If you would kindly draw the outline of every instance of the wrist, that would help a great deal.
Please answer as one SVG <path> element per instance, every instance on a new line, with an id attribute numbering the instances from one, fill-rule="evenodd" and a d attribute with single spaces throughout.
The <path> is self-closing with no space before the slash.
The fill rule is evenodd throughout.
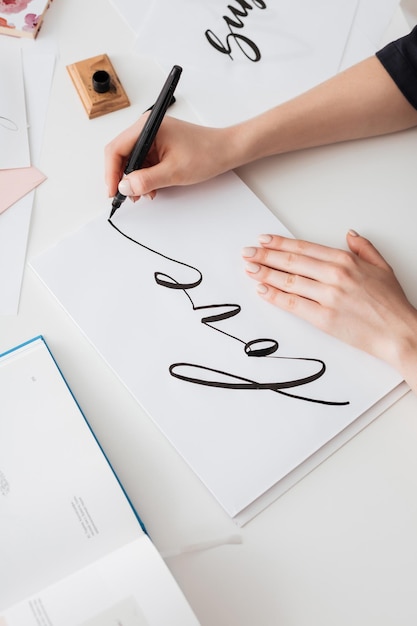
<path id="1" fill-rule="evenodd" d="M 232 152 L 236 161 L 234 168 L 266 157 L 296 150 L 305 147 L 303 112 L 296 107 L 294 111 L 290 105 L 284 104 L 264 112 L 255 117 L 248 119 L 228 128 L 227 131 Z"/>
<path id="2" fill-rule="evenodd" d="M 251 156 L 251 146 L 248 138 L 247 125 L 246 121 L 238 124 L 221 129 L 222 136 L 221 141 L 222 147 L 222 159 L 224 166 L 224 170 L 231 170 L 246 164 L 254 160 Z"/>
<path id="3" fill-rule="evenodd" d="M 390 362 L 401 374 L 416 394 L 417 392 L 417 310 L 411 307 L 410 313 L 403 321 L 402 327 L 395 338 L 394 343 L 393 357 Z"/>

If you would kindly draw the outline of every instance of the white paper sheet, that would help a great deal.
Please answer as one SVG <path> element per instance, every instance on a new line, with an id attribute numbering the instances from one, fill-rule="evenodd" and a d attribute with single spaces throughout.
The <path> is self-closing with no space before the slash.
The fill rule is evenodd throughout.
<path id="1" fill-rule="evenodd" d="M 147 536 L 141 538 L 108 555 L 82 570 L 5 611 L 4 618 L 14 626 L 38 626 L 41 618 L 50 626 L 153 626 L 198 626 L 198 622 L 165 564 Z"/>
<path id="2" fill-rule="evenodd" d="M 31 265 L 88 338 L 226 510 L 233 517 L 287 475 L 400 383 L 400 377 L 389 366 L 320 332 L 305 323 L 263 302 L 256 294 L 254 282 L 244 275 L 241 247 L 256 244 L 258 234 L 271 232 L 288 233 L 279 221 L 232 172 L 202 185 L 159 191 L 156 199 L 134 206 L 127 200 L 114 217 L 114 224 L 132 240 L 127 239 L 108 223 L 106 213 L 33 260 Z M 247 357 L 245 345 L 260 338 L 269 338 L 260 345 L 280 344 L 277 351 L 264 358 Z M 234 305 L 240 305 L 241 312 L 225 320 L 204 324 L 204 318 L 234 310 Z M 155 279 L 184 284 L 198 282 L 201 271 L 202 282 L 193 288 L 174 289 L 161 286 Z M 297 385 L 292 382 L 320 373 L 323 360 L 327 370 L 313 382 Z M 186 377 L 207 380 L 215 386 L 187 382 Z"/>
<path id="3" fill-rule="evenodd" d="M 28 134 L 22 60 L 20 48 L 9 44 L 0 39 L 0 169 L 17 168 L 30 166 L 30 158 Z"/>
<path id="4" fill-rule="evenodd" d="M 27 118 L 29 125 L 28 131 L 30 156 L 28 151 L 27 160 L 35 165 L 39 164 L 44 129 L 55 62 L 55 54 L 40 48 L 38 41 L 22 41 L 10 37 L 0 40 L 1 52 L 6 54 L 6 58 L 12 58 L 18 53 L 23 57 L 23 69 L 27 106 Z M 26 258 L 26 253 L 34 195 L 33 193 L 16 202 L 8 213 L 15 213 L 8 215 L 4 214 L 0 215 L 0 315 L 15 315 L 18 311 L 21 287 Z"/>
<path id="5" fill-rule="evenodd" d="M 379 49 L 381 39 L 387 28 L 400 3 L 400 0 L 359 0 L 359 5 L 341 64 L 339 69 L 344 69 L 360 61 L 373 54 Z"/>
<path id="6" fill-rule="evenodd" d="M 32 165 L 39 166 L 44 130 L 48 108 L 55 63 L 55 54 L 53 51 L 44 49 L 39 45 L 39 39 L 34 42 L 32 41 L 22 42 L 23 48 L 23 63 L 25 87 L 28 101 L 27 114 L 29 129 L 29 142 Z"/>
<path id="7" fill-rule="evenodd" d="M 228 4 L 223 0 L 213 0 L 209 3 L 195 0 L 182 0 L 168 3 L 154 2 L 148 10 L 137 39 L 136 48 L 140 54 L 147 55 L 158 61 L 167 71 L 175 64 L 181 65 L 184 71 L 177 89 L 178 97 L 183 97 L 194 109 L 203 122 L 213 125 L 227 125 L 257 114 L 317 84 L 338 71 L 359 0 L 281 0 L 277 2 L 254 1 Z"/>
<path id="8" fill-rule="evenodd" d="M 111 3 L 120 14 L 125 21 L 135 34 L 139 33 L 146 14 L 154 0 L 111 0 Z"/>
<path id="9" fill-rule="evenodd" d="M 33 203 L 34 192 L 30 192 L 11 207 L 0 215 L 0 315 L 15 315 L 18 310 L 23 274 L 26 260 L 26 254 Z"/>

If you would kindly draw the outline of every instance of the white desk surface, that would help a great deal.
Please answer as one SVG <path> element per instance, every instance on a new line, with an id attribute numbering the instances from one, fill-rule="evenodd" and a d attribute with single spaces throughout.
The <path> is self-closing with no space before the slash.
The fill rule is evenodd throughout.
<path id="1" fill-rule="evenodd" d="M 198 542 L 225 541 L 220 547 L 168 557 L 166 561 L 203 626 L 411 626 L 417 623 L 417 399 L 410 393 L 241 530 L 237 528 L 152 423 L 31 270 L 26 267 L 19 315 L 0 318 L 0 352 L 37 334 L 44 335 L 85 414 L 161 553 L 166 554 Z M 134 34 L 107 0 L 60 0 L 52 5 L 37 41 L 55 40 L 58 52 L 41 163 L 48 180 L 37 190 L 28 251 L 28 259 L 95 216 L 108 201 L 104 183 L 103 146 L 151 104 L 165 76 L 150 59 L 137 57 L 133 52 Z M 345 232 L 351 227 L 372 238 L 394 267 L 412 301 L 417 305 L 417 285 L 415 280 L 417 219 L 415 186 L 417 129 L 399 135 L 312 150 L 266 160 L 240 169 L 239 174 L 296 236 L 343 247 Z M 131 107 L 89 121 L 66 70 L 66 65 L 103 53 L 108 53 L 130 98 Z M 172 115 L 193 119 L 185 103 L 179 98 Z M 401 15 L 390 31 L 395 38 L 407 30 Z M 230 536 L 239 535 L 242 543 L 233 546 L 226 541 Z"/>

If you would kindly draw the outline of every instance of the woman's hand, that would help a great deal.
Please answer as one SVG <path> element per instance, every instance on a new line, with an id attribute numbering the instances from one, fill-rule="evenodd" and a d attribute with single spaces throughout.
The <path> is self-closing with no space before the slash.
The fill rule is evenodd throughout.
<path id="1" fill-rule="evenodd" d="M 291 312 L 326 332 L 389 363 L 401 373 L 413 389 L 417 392 L 417 311 L 407 299 L 390 266 L 370 242 L 353 231 L 349 231 L 347 238 L 350 251 L 339 250 L 316 244 L 278 236 L 264 235 L 260 237 L 261 247 L 250 247 L 243 250 L 247 274 L 258 282 L 258 292 L 262 298 L 282 309 Z"/>
<path id="2" fill-rule="evenodd" d="M 110 197 L 114 196 L 119 186 L 120 192 L 135 199 L 143 195 L 154 197 L 156 190 L 163 187 L 192 184 L 206 180 L 235 167 L 233 141 L 233 129 L 210 128 L 190 123 L 166 116 L 159 129 L 143 167 L 123 178 L 123 173 L 129 156 L 149 114 L 144 114 L 138 121 L 115 138 L 105 147 L 105 177 Z"/>

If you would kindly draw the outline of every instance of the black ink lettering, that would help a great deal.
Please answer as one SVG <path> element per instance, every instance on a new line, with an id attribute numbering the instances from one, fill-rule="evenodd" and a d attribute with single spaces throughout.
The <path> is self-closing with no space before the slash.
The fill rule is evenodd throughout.
<path id="1" fill-rule="evenodd" d="M 261 58 L 261 53 L 259 47 L 249 38 L 241 34 L 235 33 L 233 29 L 242 29 L 246 25 L 242 18 L 247 18 L 249 14 L 248 11 L 252 11 L 254 7 L 248 2 L 244 0 L 236 0 L 240 6 L 241 10 L 231 5 L 226 6 L 231 11 L 232 17 L 225 15 L 221 16 L 227 27 L 229 32 L 226 36 L 224 41 L 210 29 L 205 30 L 205 37 L 213 48 L 223 54 L 227 54 L 233 61 L 232 52 L 232 45 L 234 42 L 246 58 L 253 62 L 258 62 Z M 260 0 L 253 1 L 253 5 L 258 8 L 263 9 L 267 8 L 266 3 Z"/>
<path id="2" fill-rule="evenodd" d="M 237 16 L 243 17 L 247 17 L 248 13 L 247 9 L 252 10 L 254 9 L 249 3 L 244 0 L 237 0 L 241 7 L 242 7 L 243 11 L 240 11 L 230 5 L 227 7 L 231 12 L 234 17 L 238 19 L 234 20 L 227 16 L 222 16 L 228 26 L 231 32 L 232 27 L 240 28 L 244 27 L 244 22 Z"/>
<path id="3" fill-rule="evenodd" d="M 231 49 L 229 45 L 228 39 L 226 37 L 226 42 L 224 45 L 222 42 L 211 30 L 206 30 L 205 35 L 210 44 L 217 50 L 222 53 L 229 55 L 232 60 L 234 59 L 231 55 Z"/>
<path id="4" fill-rule="evenodd" d="M 258 62 L 261 58 L 261 54 L 259 49 L 253 41 L 243 35 L 233 33 L 227 36 L 227 44 L 229 47 L 229 40 L 235 42 L 246 58 L 253 62 Z M 247 44 L 247 51 L 245 51 L 245 46 L 242 44 Z M 253 56 L 249 53 L 252 52 Z"/>
<path id="5" fill-rule="evenodd" d="M 272 339 L 264 339 L 259 338 L 259 339 L 252 340 L 246 343 L 245 348 L 245 352 L 249 357 L 268 356 L 274 353 L 278 350 L 279 345 L 277 341 Z M 253 350 L 252 346 L 261 344 L 260 345 L 264 344 L 266 346 L 254 349 Z"/>
<path id="6" fill-rule="evenodd" d="M 256 62 L 261 59 L 261 54 L 259 49 L 253 41 L 243 35 L 235 33 L 232 33 L 226 36 L 226 40 L 224 44 L 213 32 L 208 30 L 205 34 L 208 40 L 213 47 L 221 53 L 229 55 L 233 61 L 232 52 L 232 47 L 231 43 L 235 42 L 244 55 L 251 61 Z M 247 46 L 247 52 L 245 49 L 245 43 Z"/>
<path id="7" fill-rule="evenodd" d="M 309 402 L 331 406 L 339 406 L 348 405 L 350 402 L 336 402 L 316 399 L 293 394 L 283 391 L 285 389 L 296 387 L 310 383 L 320 378 L 324 373 L 326 368 L 324 362 L 318 359 L 300 358 L 296 360 L 307 361 L 311 361 L 320 364 L 320 367 L 316 373 L 310 376 L 289 381 L 279 382 L 260 383 L 252 380 L 223 371 L 195 364 L 183 363 L 175 363 L 170 366 L 169 370 L 172 376 L 184 381 L 205 386 L 218 387 L 218 388 L 240 390 L 267 390 L 275 392 L 285 396 Z M 200 377 L 182 374 L 177 371 L 179 368 L 183 368 L 187 371 L 191 371 L 194 369 L 209 373 L 215 374 L 212 380 L 204 379 Z M 223 382 L 220 377 L 230 378 L 231 382 Z M 275 357 L 291 360 L 294 360 L 290 357 Z"/>
<path id="8" fill-rule="evenodd" d="M 201 323 L 226 336 L 243 344 L 245 354 L 252 358 L 271 358 L 283 360 L 315 363 L 319 366 L 316 372 L 308 376 L 288 381 L 277 381 L 262 383 L 227 372 L 196 364 L 186 363 L 175 363 L 169 366 L 169 372 L 173 377 L 183 381 L 195 384 L 226 389 L 253 390 L 266 390 L 278 393 L 298 400 L 332 406 L 341 406 L 348 405 L 350 401 L 330 401 L 294 394 L 284 390 L 308 384 L 317 380 L 323 376 L 326 370 L 325 363 L 320 359 L 305 357 L 272 356 L 277 352 L 279 345 L 275 339 L 267 338 L 261 338 L 245 341 L 218 328 L 214 324 L 232 318 L 241 312 L 241 306 L 237 304 L 213 304 L 196 306 L 188 291 L 197 287 L 201 284 L 203 277 L 201 271 L 190 265 L 167 256 L 132 238 L 116 226 L 112 220 L 108 219 L 109 224 L 121 235 L 136 245 L 165 259 L 190 269 L 196 273 L 197 277 L 195 281 L 182 283 L 167 274 L 160 272 L 154 272 L 155 282 L 160 286 L 170 289 L 182 290 L 191 304 L 193 311 L 207 311 L 207 315 L 201 315 Z M 203 378 L 199 375 L 192 375 L 193 370 L 209 374 L 211 378 Z M 181 368 L 186 373 L 181 373 Z"/>

